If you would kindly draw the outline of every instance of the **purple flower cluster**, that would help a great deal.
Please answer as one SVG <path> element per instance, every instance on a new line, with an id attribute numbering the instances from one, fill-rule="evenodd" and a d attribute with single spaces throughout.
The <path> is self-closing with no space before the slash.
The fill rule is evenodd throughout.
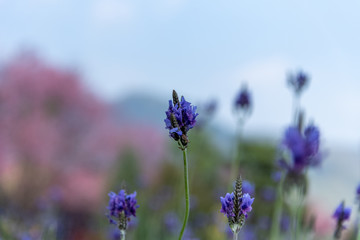
<path id="1" fill-rule="evenodd" d="M 236 109 L 247 110 L 251 108 L 252 101 L 250 92 L 248 90 L 246 86 L 243 86 L 240 91 L 240 92 L 235 100 L 235 107 Z"/>
<path id="2" fill-rule="evenodd" d="M 344 206 L 344 202 L 342 202 L 336 209 L 333 215 L 333 219 L 334 217 L 337 221 L 341 221 L 342 222 L 350 219 L 351 212 L 351 208 L 347 208 Z"/>
<path id="3" fill-rule="evenodd" d="M 225 197 L 220 197 L 220 202 L 221 200 L 222 207 L 220 211 L 222 213 L 228 217 L 228 218 L 236 216 L 235 215 L 233 210 L 234 208 L 234 194 L 233 192 L 231 193 L 226 193 Z"/>
<path id="4" fill-rule="evenodd" d="M 345 228 L 344 224 L 343 226 L 344 221 L 348 220 L 350 219 L 351 209 L 352 208 L 349 208 L 345 207 L 345 205 L 344 201 L 340 203 L 340 204 L 336 209 L 333 215 L 333 217 L 336 221 L 337 222 L 336 226 L 335 233 L 334 232 L 335 239 L 340 239 L 342 230 L 346 229 Z"/>
<path id="5" fill-rule="evenodd" d="M 295 93 L 298 94 L 300 94 L 304 88 L 308 83 L 309 82 L 309 78 L 307 74 L 302 71 L 299 71 L 297 74 L 293 75 L 294 74 L 289 75 L 288 80 L 289 85 L 293 88 Z"/>
<path id="6" fill-rule="evenodd" d="M 284 160 L 280 160 L 281 166 L 286 168 L 294 173 L 301 174 L 303 170 L 310 166 L 315 166 L 319 164 L 321 160 L 321 156 L 319 152 L 320 134 L 318 128 L 313 125 L 309 125 L 305 130 L 303 135 L 298 128 L 294 127 L 290 127 L 286 130 L 283 142 L 283 145 L 289 150 L 292 159 L 292 163 L 289 163 Z"/>
<path id="7" fill-rule="evenodd" d="M 136 216 L 136 209 L 140 206 L 137 203 L 136 196 L 136 192 L 127 195 L 125 191 L 126 190 L 120 190 L 118 194 L 111 192 L 107 195 L 110 197 L 108 208 L 109 212 L 108 216 L 110 223 L 114 224 L 118 223 L 115 220 L 120 220 L 120 222 L 122 217 L 126 219 L 127 219 L 131 216 L 137 217 Z"/>
<path id="8" fill-rule="evenodd" d="M 249 194 L 247 193 L 246 193 L 240 198 L 240 202 L 238 204 L 240 207 L 239 216 L 236 216 L 235 213 L 236 212 L 234 208 L 236 204 L 235 203 L 235 196 L 233 192 L 231 194 L 229 193 L 226 194 L 225 197 L 220 197 L 220 202 L 221 200 L 222 207 L 220 211 L 222 213 L 229 218 L 236 217 L 240 217 L 240 215 L 244 215 L 247 219 L 248 215 L 248 211 L 249 213 L 252 209 L 251 206 L 255 198 L 251 198 Z"/>
<path id="9" fill-rule="evenodd" d="M 164 120 L 166 125 L 166 129 L 168 129 L 170 137 L 176 141 L 180 140 L 183 146 L 186 146 L 188 142 L 187 136 L 186 135 L 188 131 L 194 127 L 196 122 L 196 117 L 199 115 L 196 112 L 197 106 L 192 106 L 190 102 L 187 102 L 183 96 L 181 97 L 181 101 L 179 101 L 177 94 L 174 90 L 173 92 L 173 100 L 169 100 L 169 106 L 166 112 L 166 119 Z"/>

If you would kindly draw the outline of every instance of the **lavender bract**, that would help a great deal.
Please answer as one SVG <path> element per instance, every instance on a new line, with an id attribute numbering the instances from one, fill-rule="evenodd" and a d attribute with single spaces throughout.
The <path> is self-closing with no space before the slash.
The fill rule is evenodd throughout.
<path id="1" fill-rule="evenodd" d="M 114 224 L 118 224 L 120 230 L 126 230 L 127 224 L 127 222 L 130 218 L 132 216 L 136 217 L 136 209 L 140 206 L 137 203 L 136 196 L 136 192 L 135 192 L 131 194 L 126 194 L 125 190 L 120 190 L 118 194 L 111 192 L 107 195 L 110 197 L 109 203 L 107 208 L 109 212 L 107 216 L 109 220 L 110 223 Z"/>
<path id="2" fill-rule="evenodd" d="M 176 141 L 180 141 L 183 147 L 186 147 L 188 143 L 187 132 L 194 127 L 196 122 L 196 117 L 199 115 L 196 112 L 197 106 L 192 106 L 190 102 L 187 102 L 183 96 L 181 97 L 181 101 L 179 101 L 178 96 L 175 90 L 173 90 L 173 100 L 169 100 L 169 106 L 166 112 L 166 117 L 165 121 L 166 127 L 169 131 L 169 136 Z"/>

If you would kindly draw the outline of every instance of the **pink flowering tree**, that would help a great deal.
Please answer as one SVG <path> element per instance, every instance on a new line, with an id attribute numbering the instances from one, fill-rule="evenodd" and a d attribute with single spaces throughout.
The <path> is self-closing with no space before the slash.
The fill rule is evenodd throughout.
<path id="1" fill-rule="evenodd" d="M 65 208 L 83 208 L 90 209 L 101 202 L 105 191 L 106 173 L 118 154 L 118 128 L 112 120 L 108 106 L 100 101 L 92 94 L 85 89 L 78 75 L 74 72 L 58 69 L 46 64 L 32 54 L 22 54 L 1 67 L 0 78 L 0 187 L 4 194 L 15 205 L 20 204 L 25 208 L 32 208 L 36 205 L 38 200 L 46 194 L 53 185 L 57 186 L 61 205 Z"/>

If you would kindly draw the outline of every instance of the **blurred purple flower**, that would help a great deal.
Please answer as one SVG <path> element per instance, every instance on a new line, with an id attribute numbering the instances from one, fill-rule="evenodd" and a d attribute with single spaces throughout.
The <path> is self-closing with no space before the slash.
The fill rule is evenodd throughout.
<path id="1" fill-rule="evenodd" d="M 108 234 L 109 235 L 109 239 L 112 240 L 121 240 L 121 234 L 119 230 L 117 229 L 111 229 Z"/>
<path id="2" fill-rule="evenodd" d="M 344 224 L 343 226 L 344 221 L 345 221 L 350 219 L 351 209 L 352 208 L 346 208 L 345 205 L 344 201 L 340 203 L 340 204 L 336 209 L 332 217 L 336 220 L 337 224 L 336 225 L 336 229 L 334 234 L 335 238 L 336 239 L 340 239 L 342 230 L 346 229 L 345 228 Z"/>
<path id="3" fill-rule="evenodd" d="M 319 147 L 320 133 L 317 127 L 311 125 L 306 128 L 304 132 L 304 137 L 301 133 L 296 127 L 289 127 L 285 132 L 283 144 L 289 151 L 291 153 L 292 163 L 288 163 L 284 160 L 280 160 L 280 166 L 281 166 L 297 174 L 301 174 L 305 168 L 312 166 L 317 166 L 321 161 L 321 155 L 319 152 Z"/>
<path id="4" fill-rule="evenodd" d="M 288 83 L 293 89 L 296 94 L 300 94 L 304 88 L 308 83 L 309 82 L 309 78 L 307 74 L 302 71 L 299 71 L 298 73 L 294 75 L 295 74 L 290 74 L 288 78 Z"/>
<path id="5" fill-rule="evenodd" d="M 275 200 L 276 196 L 276 192 L 274 188 L 269 186 L 265 187 L 262 191 L 262 196 L 264 200 L 270 202 Z"/>
<path id="6" fill-rule="evenodd" d="M 164 223 L 166 227 L 166 229 L 172 233 L 176 233 L 174 232 L 177 231 L 178 226 L 180 226 L 180 222 L 178 217 L 176 213 L 172 212 L 169 212 L 165 214 L 164 219 Z"/>
<path id="7" fill-rule="evenodd" d="M 249 193 L 250 195 L 254 195 L 255 193 L 255 184 L 250 183 L 249 181 L 243 180 L 242 185 L 242 189 L 244 193 Z"/>
<path id="8" fill-rule="evenodd" d="M 187 102 L 183 96 L 181 97 L 181 101 L 179 101 L 177 94 L 174 89 L 173 94 L 173 100 L 169 100 L 169 107 L 166 113 L 166 119 L 164 120 L 166 125 L 166 129 L 168 129 L 170 137 L 176 141 L 181 140 L 182 146 L 186 146 L 188 142 L 187 136 L 186 135 L 188 131 L 194 127 L 196 122 L 196 117 L 199 115 L 196 112 L 197 106 L 192 106 L 190 102 Z"/>
<path id="9" fill-rule="evenodd" d="M 281 175 L 282 175 L 281 171 L 275 171 L 277 172 L 273 172 L 271 175 L 271 179 L 272 177 L 273 181 L 278 182 L 281 180 Z"/>
<path id="10" fill-rule="evenodd" d="M 256 235 L 256 233 L 252 227 L 245 227 L 243 231 L 242 232 L 240 239 L 250 240 L 254 240 L 258 239 Z"/>
<path id="11" fill-rule="evenodd" d="M 289 229 L 290 225 L 290 217 L 286 215 L 283 215 L 281 218 L 280 222 L 280 226 L 281 230 L 285 232 Z"/>
<path id="12" fill-rule="evenodd" d="M 112 218 L 116 218 L 116 220 L 120 219 L 122 216 L 126 219 L 130 218 L 130 216 L 132 216 L 136 217 L 136 209 L 140 206 L 137 203 L 136 196 L 136 192 L 133 193 L 128 195 L 125 192 L 125 190 L 120 190 L 118 194 L 111 192 L 108 194 L 110 198 L 108 208 L 109 212 L 108 216 L 110 223 L 114 224 L 117 222 Z"/>
<path id="13" fill-rule="evenodd" d="M 336 209 L 333 215 L 333 218 L 337 219 L 339 221 L 344 221 L 349 220 L 351 212 L 351 208 L 345 208 L 344 203 L 343 201 Z"/>
<path id="14" fill-rule="evenodd" d="M 250 109 L 252 105 L 252 101 L 250 92 L 248 90 L 246 85 L 244 85 L 241 89 L 237 97 L 236 96 L 235 104 L 235 108 L 238 109 L 242 110 L 246 110 Z"/>

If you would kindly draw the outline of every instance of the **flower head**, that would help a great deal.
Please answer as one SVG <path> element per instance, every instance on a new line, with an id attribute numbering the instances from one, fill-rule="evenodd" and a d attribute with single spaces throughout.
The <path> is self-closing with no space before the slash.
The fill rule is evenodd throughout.
<path id="1" fill-rule="evenodd" d="M 293 88 L 293 89 L 296 94 L 300 94 L 304 88 L 308 83 L 309 82 L 309 78 L 307 74 L 302 71 L 300 71 L 296 74 L 290 74 L 288 78 L 288 82 L 289 86 Z"/>
<path id="2" fill-rule="evenodd" d="M 287 149 L 290 154 L 290 163 L 281 160 L 281 165 L 286 168 L 290 171 L 297 174 L 302 174 L 305 169 L 311 166 L 317 166 L 321 161 L 321 156 L 319 152 L 320 138 L 320 133 L 317 127 L 313 125 L 309 125 L 305 130 L 303 135 L 298 128 L 294 127 L 289 127 L 285 132 L 283 142 L 283 146 Z"/>
<path id="3" fill-rule="evenodd" d="M 345 228 L 344 224 L 343 226 L 344 221 L 348 220 L 350 219 L 351 209 L 352 208 L 345 207 L 345 205 L 344 201 L 340 203 L 340 204 L 336 209 L 333 215 L 333 217 L 337 222 L 336 229 L 334 234 L 335 238 L 336 238 L 340 239 L 341 233 Z"/>
<path id="4" fill-rule="evenodd" d="M 245 221 L 248 216 L 248 214 L 252 209 L 252 204 L 254 200 L 248 193 L 243 194 L 242 185 L 242 181 L 240 177 L 236 181 L 233 193 L 227 193 L 224 197 L 220 197 L 221 204 L 222 206 L 220 212 L 227 216 L 230 228 L 231 228 L 234 234 L 238 234 Z"/>
<path id="5" fill-rule="evenodd" d="M 351 212 L 351 208 L 346 208 L 344 204 L 344 202 L 341 202 L 334 212 L 333 217 L 334 218 L 338 220 L 343 221 L 349 220 Z"/>
<path id="6" fill-rule="evenodd" d="M 235 108 L 237 109 L 244 110 L 248 110 L 251 108 L 252 104 L 252 102 L 251 95 L 246 86 L 245 84 L 241 89 L 238 95 L 235 100 Z"/>
<path id="7" fill-rule="evenodd" d="M 126 194 L 125 190 L 120 190 L 118 194 L 111 192 L 107 195 L 110 197 L 109 203 L 107 208 L 109 211 L 107 216 L 111 224 L 119 224 L 119 228 L 125 230 L 127 225 L 127 222 L 130 218 L 132 216 L 136 217 L 136 209 L 140 206 L 137 203 L 136 196 L 136 192 L 133 193 L 128 195 Z"/>
<path id="8" fill-rule="evenodd" d="M 166 112 L 166 117 L 165 121 L 166 127 L 169 131 L 169 136 L 176 141 L 180 141 L 184 148 L 186 147 L 188 142 L 187 136 L 187 132 L 194 127 L 196 122 L 196 117 L 199 115 L 196 112 L 197 107 L 191 105 L 191 103 L 186 101 L 182 95 L 180 102 L 177 94 L 175 90 L 173 90 L 173 100 L 169 100 L 169 106 Z"/>

